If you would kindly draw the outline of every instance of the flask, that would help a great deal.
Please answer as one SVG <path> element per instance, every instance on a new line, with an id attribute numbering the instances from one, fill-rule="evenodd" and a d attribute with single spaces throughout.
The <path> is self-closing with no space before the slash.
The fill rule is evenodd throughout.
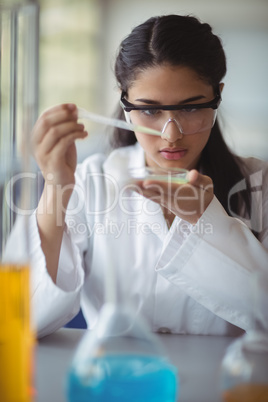
<path id="1" fill-rule="evenodd" d="M 145 322 L 141 317 L 137 317 L 130 307 L 107 303 L 102 308 L 96 328 L 86 333 L 77 350 L 67 379 L 67 398 L 69 402 L 103 401 L 156 402 L 176 402 L 178 395 L 177 372 L 165 356 L 163 348 L 158 338 L 151 333 Z"/>
<path id="2" fill-rule="evenodd" d="M 263 271 L 255 273 L 253 286 L 254 304 L 254 328 L 233 342 L 227 349 L 222 362 L 221 378 L 222 398 L 223 402 L 268 402 L 268 272 Z"/>
<path id="3" fill-rule="evenodd" d="M 138 402 L 176 402 L 178 397 L 178 374 L 176 368 L 169 362 L 159 337 L 152 333 L 141 311 L 142 302 L 135 301 L 135 306 L 130 303 L 128 296 L 131 287 L 135 286 L 143 288 L 142 281 L 146 280 L 146 276 L 140 277 L 137 282 L 134 271 L 122 282 L 122 270 L 127 269 L 124 262 L 119 263 L 121 256 L 113 254 L 111 245 L 121 240 L 114 235 L 113 231 L 106 230 L 106 241 L 110 246 L 109 264 L 104 267 L 105 293 L 105 302 L 99 314 L 97 325 L 91 330 L 87 331 L 76 352 L 67 377 L 66 386 L 67 402 L 115 402 Z M 119 189 L 134 178 L 124 167 L 127 163 L 127 159 L 124 155 L 109 172 L 117 182 Z M 106 212 L 107 222 L 117 222 L 116 210 L 107 208 Z M 115 200 L 114 186 L 110 186 L 109 190 L 108 205 L 112 205 L 109 200 Z M 119 190 L 118 194 L 123 194 Z"/>

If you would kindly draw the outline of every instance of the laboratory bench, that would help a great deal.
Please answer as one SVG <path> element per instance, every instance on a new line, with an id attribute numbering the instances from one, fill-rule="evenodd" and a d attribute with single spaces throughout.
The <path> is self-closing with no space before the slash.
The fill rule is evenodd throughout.
<path id="1" fill-rule="evenodd" d="M 217 336 L 179 335 L 167 333 L 158 334 L 170 361 L 178 369 L 179 383 L 179 402 L 220 402 L 220 371 L 221 361 L 224 355 L 226 347 L 235 339 L 231 337 Z M 37 342 L 35 354 L 36 356 L 35 384 L 36 388 L 36 402 L 66 402 L 65 387 L 67 373 L 76 349 L 86 330 L 80 329 L 62 328 L 56 332 L 41 339 Z"/>

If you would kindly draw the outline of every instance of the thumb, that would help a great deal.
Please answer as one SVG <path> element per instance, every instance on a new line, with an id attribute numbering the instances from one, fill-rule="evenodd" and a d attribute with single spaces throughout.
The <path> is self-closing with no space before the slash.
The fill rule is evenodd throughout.
<path id="1" fill-rule="evenodd" d="M 190 170 L 187 174 L 187 178 L 190 184 L 196 184 L 198 185 L 199 176 L 200 176 L 199 172 L 195 169 Z"/>
<path id="2" fill-rule="evenodd" d="M 210 190 L 213 186 L 213 184 L 211 178 L 208 176 L 203 175 L 199 173 L 196 169 L 192 169 L 194 170 L 189 171 L 187 175 L 187 179 L 189 180 L 189 184 L 191 184 L 195 186 L 195 187 L 199 187 L 202 189 L 209 190 L 210 187 Z"/>

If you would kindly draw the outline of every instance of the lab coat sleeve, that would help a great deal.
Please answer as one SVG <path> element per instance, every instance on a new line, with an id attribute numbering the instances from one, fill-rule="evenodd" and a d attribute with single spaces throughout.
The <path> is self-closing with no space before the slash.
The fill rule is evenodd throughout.
<path id="1" fill-rule="evenodd" d="M 88 195 L 86 187 L 88 175 L 93 172 L 98 177 L 101 171 L 104 155 L 95 155 L 89 158 L 84 163 L 77 166 L 76 175 L 76 185 L 69 202 L 65 220 L 65 227 L 61 247 L 56 283 L 55 285 L 47 271 L 45 257 L 42 250 L 38 227 L 35 215 L 31 216 L 30 221 L 30 230 L 31 238 L 29 243 L 31 248 L 32 286 L 32 298 L 33 322 L 36 327 L 38 336 L 41 337 L 55 331 L 67 323 L 78 313 L 80 306 L 80 297 L 85 278 L 85 266 L 84 255 L 90 248 L 88 234 L 85 230 L 81 232 L 78 228 L 86 228 L 93 223 L 86 219 L 85 212 L 86 198 Z M 94 190 L 93 185 L 90 188 L 90 196 L 88 201 L 94 202 Z M 88 265 L 90 265 L 90 260 L 88 257 Z M 93 209 L 95 205 L 91 205 Z"/>
<path id="2" fill-rule="evenodd" d="M 63 237 L 59 266 L 61 267 L 57 278 L 57 284 L 55 285 L 47 271 L 45 257 L 41 249 L 39 233 L 35 215 L 30 216 L 30 232 L 31 236 L 30 241 L 31 277 L 32 299 L 32 314 L 33 324 L 39 338 L 57 330 L 71 320 L 77 313 L 80 307 L 80 291 L 84 281 L 84 272 L 82 268 L 81 257 L 76 244 L 72 241 L 70 233 L 65 230 Z"/>
<path id="3" fill-rule="evenodd" d="M 157 272 L 171 282 L 179 287 L 199 303 L 218 316 L 231 323 L 245 330 L 252 328 L 253 282 L 253 273 L 260 269 L 267 270 L 268 251 L 255 237 L 247 226 L 239 220 L 228 216 L 215 196 L 196 226 L 195 224 L 190 233 L 181 244 L 181 234 L 174 230 L 163 250 L 156 267 Z"/>

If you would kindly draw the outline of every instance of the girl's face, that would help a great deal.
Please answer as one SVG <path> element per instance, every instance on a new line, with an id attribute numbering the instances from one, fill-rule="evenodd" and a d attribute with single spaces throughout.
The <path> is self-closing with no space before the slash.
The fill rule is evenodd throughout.
<path id="1" fill-rule="evenodd" d="M 128 90 L 128 101 L 138 105 L 150 104 L 169 105 L 203 103 L 211 101 L 215 95 L 212 86 L 201 80 L 193 70 L 188 67 L 165 65 L 149 68 L 141 72 Z M 210 136 L 211 128 L 205 131 L 183 136 L 175 122 L 169 122 L 166 127 L 164 138 L 135 132 L 138 141 L 144 150 L 147 166 L 173 167 L 182 168 L 190 170 L 196 167 L 202 151 L 206 144 Z M 166 114 L 171 115 L 166 118 L 172 118 L 172 111 L 165 111 Z"/>

